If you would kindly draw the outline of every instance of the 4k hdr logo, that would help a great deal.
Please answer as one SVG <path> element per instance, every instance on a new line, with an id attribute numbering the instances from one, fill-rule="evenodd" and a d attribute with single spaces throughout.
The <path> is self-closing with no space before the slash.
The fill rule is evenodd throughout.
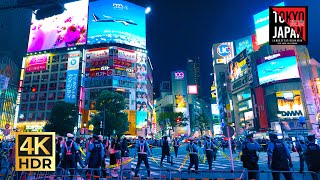
<path id="1" fill-rule="evenodd" d="M 38 133 L 40 132 L 25 133 L 20 132 L 16 134 L 16 171 L 55 171 L 55 132 L 44 132 Z"/>

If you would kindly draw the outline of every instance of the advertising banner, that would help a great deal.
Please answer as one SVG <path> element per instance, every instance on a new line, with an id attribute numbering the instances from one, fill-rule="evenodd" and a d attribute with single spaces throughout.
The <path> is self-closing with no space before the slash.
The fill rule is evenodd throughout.
<path id="1" fill-rule="evenodd" d="M 253 16 L 255 27 L 256 36 L 258 44 L 259 45 L 263 44 L 269 41 L 269 9 L 267 9 L 263 11 L 258 13 Z M 285 6 L 284 2 L 282 2 L 276 5 L 274 6 Z"/>
<path id="2" fill-rule="evenodd" d="M 67 69 L 70 70 L 78 70 L 79 69 L 79 65 L 80 57 L 70 57 L 72 58 L 68 58 L 68 64 Z"/>
<path id="3" fill-rule="evenodd" d="M 6 90 L 8 87 L 9 82 L 9 78 L 8 77 L 4 75 L 0 75 L 0 90 Z"/>
<path id="4" fill-rule="evenodd" d="M 148 118 L 148 112 L 141 111 L 137 111 L 136 114 L 136 128 L 141 128 L 146 125 L 147 122 L 146 121 Z"/>
<path id="5" fill-rule="evenodd" d="M 32 56 L 26 57 L 26 64 L 25 66 L 26 70 L 24 71 L 29 72 L 36 72 L 46 70 L 47 68 L 48 57 L 50 57 L 46 54 L 44 55 Z"/>
<path id="6" fill-rule="evenodd" d="M 246 74 L 247 74 L 248 67 L 247 64 L 247 57 L 246 50 L 244 50 L 234 58 L 233 59 L 233 60 L 229 62 L 229 77 L 231 82 L 232 82 L 238 79 Z"/>
<path id="7" fill-rule="evenodd" d="M 235 45 L 236 55 L 240 54 L 242 51 L 246 49 L 246 51 L 248 54 L 252 52 L 253 52 L 252 36 L 251 35 L 246 37 L 245 37 L 235 41 L 234 43 Z"/>
<path id="8" fill-rule="evenodd" d="M 175 95 L 175 100 L 176 108 L 186 108 L 187 106 L 186 100 L 184 95 Z"/>
<path id="9" fill-rule="evenodd" d="M 288 57 L 280 58 L 273 60 L 257 65 L 258 75 L 260 85 L 271 82 L 296 78 L 300 78 L 299 71 L 297 65 L 296 57 L 294 56 L 290 56 Z"/>
<path id="10" fill-rule="evenodd" d="M 267 109 L 265 105 L 264 93 L 264 89 L 261 87 L 259 87 L 255 89 L 256 98 L 257 104 L 257 109 L 259 118 L 260 126 L 261 129 L 268 128 L 268 124 L 267 113 L 266 109 Z"/>
<path id="11" fill-rule="evenodd" d="M 227 63 L 233 59 L 234 57 L 234 46 L 233 42 L 222 42 L 224 43 L 213 44 L 212 49 L 212 57 L 214 61 L 218 62 L 222 62 Z"/>
<path id="12" fill-rule="evenodd" d="M 114 70 L 110 69 L 108 70 L 100 70 L 90 71 L 89 75 L 87 76 L 92 77 L 97 77 L 106 76 L 110 76 L 114 74 Z"/>
<path id="13" fill-rule="evenodd" d="M 77 101 L 77 97 L 78 79 L 78 70 L 69 70 L 67 71 L 66 84 L 65 101 L 66 102 L 72 103 L 76 103 Z"/>
<path id="14" fill-rule="evenodd" d="M 97 0 L 89 3 L 88 37 L 87 44 L 114 43 L 119 43 L 141 48 L 146 49 L 146 28 L 145 9 L 139 6 L 125 1 L 119 0 L 112 0 L 108 1 L 102 0 Z"/>
<path id="15" fill-rule="evenodd" d="M 281 118 L 297 118 L 304 115 L 304 110 L 301 98 L 301 95 L 299 90 L 294 90 L 290 91 L 282 91 L 276 92 L 277 103 L 278 107 L 278 114 L 281 115 Z"/>
<path id="16" fill-rule="evenodd" d="M 260 48 L 260 46 L 257 41 L 256 34 L 254 34 L 251 36 L 252 40 L 252 46 L 254 51 L 258 51 Z"/>
<path id="17" fill-rule="evenodd" d="M 88 4 L 88 0 L 81 0 L 73 2 L 64 4 L 66 10 L 61 14 L 40 20 L 36 20 L 34 13 L 32 16 L 32 21 L 30 29 L 28 48 L 27 52 L 32 52 L 60 48 L 68 47 L 78 45 L 82 45 L 86 43 L 87 29 Z"/>
<path id="18" fill-rule="evenodd" d="M 115 65 L 127 67 L 132 67 L 132 63 L 130 62 L 128 62 L 120 60 L 113 60 L 113 64 Z"/>
<path id="19" fill-rule="evenodd" d="M 147 58 L 145 53 L 143 53 L 137 52 L 136 74 L 137 83 L 136 88 L 136 110 L 139 111 L 143 111 L 148 112 L 148 97 L 147 82 L 146 78 L 147 74 L 147 64 L 146 60 Z"/>

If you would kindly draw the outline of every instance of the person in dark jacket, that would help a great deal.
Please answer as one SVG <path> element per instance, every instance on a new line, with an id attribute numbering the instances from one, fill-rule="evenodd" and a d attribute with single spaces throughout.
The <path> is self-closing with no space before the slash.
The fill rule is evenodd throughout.
<path id="1" fill-rule="evenodd" d="M 199 164 L 198 152 L 198 148 L 196 144 L 194 143 L 194 139 L 192 136 L 190 139 L 190 142 L 186 148 L 186 149 L 189 153 L 190 161 L 190 165 L 189 163 L 188 170 L 190 170 L 193 166 L 194 165 L 195 165 L 195 169 L 197 172 Z"/>
<path id="2" fill-rule="evenodd" d="M 79 151 L 79 147 L 74 140 L 74 135 L 70 133 L 68 133 L 67 136 L 67 141 L 65 141 L 62 145 L 61 149 L 62 159 L 62 167 L 66 169 L 72 168 L 76 168 L 76 151 Z M 74 170 L 70 170 L 70 174 L 72 175 L 74 174 Z"/>
<path id="3" fill-rule="evenodd" d="M 61 149 L 61 143 L 63 139 L 62 137 L 59 137 L 56 142 L 56 158 L 55 156 L 56 160 L 56 167 L 60 166 L 61 156 L 60 157 Z"/>
<path id="4" fill-rule="evenodd" d="M 317 180 L 319 179 L 317 175 L 320 173 L 320 149 L 318 145 L 316 144 L 315 143 L 315 135 L 309 135 L 308 137 L 307 135 L 308 142 L 309 142 L 304 153 L 304 158 L 306 162 L 308 169 L 308 171 L 311 171 L 316 173 L 317 174 L 311 173 L 313 180 Z"/>
<path id="5" fill-rule="evenodd" d="M 86 155 L 86 161 L 88 164 L 88 168 L 100 168 L 101 166 L 102 159 L 104 156 L 104 149 L 103 145 L 99 140 L 99 138 L 95 133 L 92 138 L 92 142 L 90 143 L 88 147 L 88 151 Z M 99 172 L 94 172 L 95 175 L 99 174 L 97 173 Z"/>
<path id="6" fill-rule="evenodd" d="M 121 142 L 121 157 L 128 157 L 129 155 L 128 142 L 126 138 L 127 137 L 124 137 Z"/>
<path id="7" fill-rule="evenodd" d="M 120 155 L 121 148 L 120 139 L 116 137 L 112 139 L 110 149 L 111 150 L 110 153 L 110 165 L 114 165 L 118 163 L 117 162 L 121 157 L 120 158 L 121 153 Z"/>
<path id="8" fill-rule="evenodd" d="M 277 134 L 271 133 L 269 133 L 269 137 L 271 141 L 268 145 L 267 151 L 268 157 L 268 168 L 274 171 L 290 171 L 290 167 L 293 167 L 292 161 L 288 147 L 283 141 L 277 138 Z M 280 173 L 278 172 L 273 172 L 272 175 L 274 180 L 280 180 Z M 284 176 L 286 180 L 291 180 L 292 178 L 292 173 L 282 173 Z"/>
<path id="9" fill-rule="evenodd" d="M 163 137 L 162 153 L 160 164 L 160 166 L 163 166 L 163 163 L 162 165 L 163 160 L 165 157 L 166 156 L 169 158 L 171 158 L 170 151 L 170 146 L 168 141 L 168 137 L 166 136 Z M 172 164 L 170 165 L 173 165 L 173 161 L 169 162 L 171 161 L 168 162 Z"/>
<path id="10" fill-rule="evenodd" d="M 259 158 L 257 153 L 261 148 L 260 144 L 253 139 L 253 134 L 251 133 L 246 135 L 246 138 L 242 144 L 241 148 L 243 153 L 241 157 L 241 161 L 243 162 L 243 167 L 249 169 L 247 170 L 258 171 L 259 169 L 258 162 Z M 248 174 L 248 178 L 251 179 L 258 179 L 257 173 L 255 172 L 249 172 Z"/>

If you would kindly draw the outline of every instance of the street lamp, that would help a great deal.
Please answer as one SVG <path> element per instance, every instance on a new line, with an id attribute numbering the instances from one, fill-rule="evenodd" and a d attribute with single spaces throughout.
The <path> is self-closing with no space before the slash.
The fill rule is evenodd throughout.
<path id="1" fill-rule="evenodd" d="M 145 10 L 145 14 L 149 14 L 151 12 L 151 8 L 149 7 L 148 6 Z"/>

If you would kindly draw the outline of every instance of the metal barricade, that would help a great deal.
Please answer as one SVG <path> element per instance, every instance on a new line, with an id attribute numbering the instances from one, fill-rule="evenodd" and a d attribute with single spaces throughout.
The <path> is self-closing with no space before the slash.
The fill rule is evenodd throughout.
<path id="1" fill-rule="evenodd" d="M 320 180 L 320 178 L 319 174 L 315 173 L 316 172 L 306 171 L 301 172 L 299 171 L 284 171 L 262 170 L 256 171 L 252 170 L 248 170 L 248 178 L 255 179 L 272 180 L 274 176 L 276 177 L 280 176 L 280 179 L 285 179 L 304 180 Z"/>

